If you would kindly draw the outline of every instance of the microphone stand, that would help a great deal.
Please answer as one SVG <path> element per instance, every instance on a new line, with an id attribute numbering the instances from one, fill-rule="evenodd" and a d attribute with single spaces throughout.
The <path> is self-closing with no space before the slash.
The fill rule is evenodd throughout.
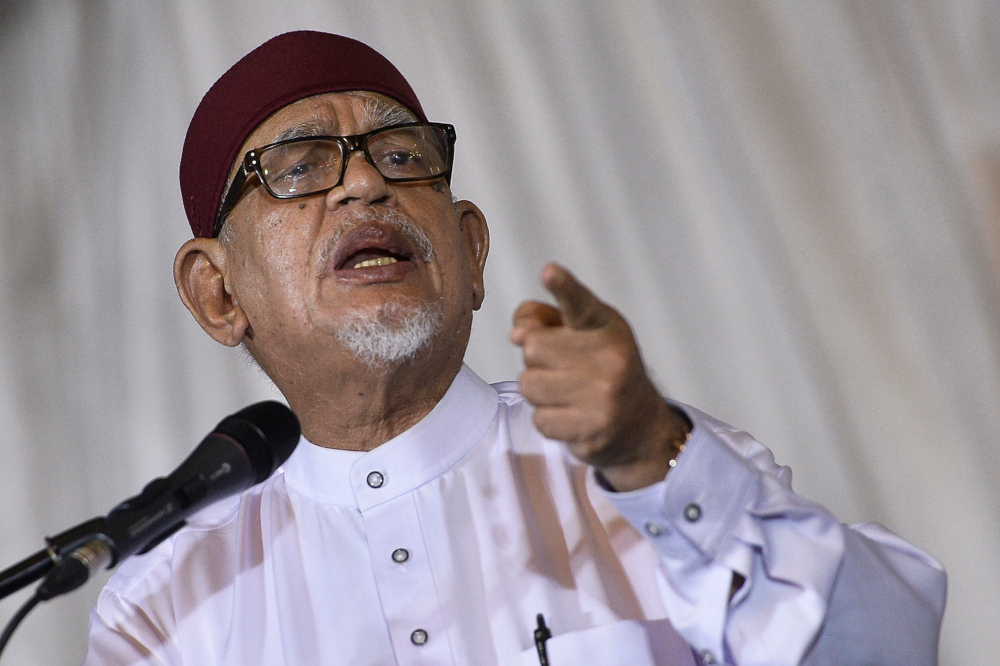
<path id="1" fill-rule="evenodd" d="M 99 517 L 87 521 L 51 537 L 46 537 L 47 547 L 1 572 L 0 573 L 0 599 L 5 598 L 32 583 L 44 577 L 49 571 L 66 553 L 91 540 L 102 529 L 105 518 Z"/>
<path id="2" fill-rule="evenodd" d="M 36 591 L 18 611 L 0 635 L 0 654 L 2 654 L 13 633 L 31 610 L 40 602 L 74 589 L 87 580 L 86 564 L 76 560 L 75 551 L 94 540 L 104 526 L 105 518 L 98 517 L 87 521 L 54 536 L 46 538 L 47 547 L 0 573 L 0 600 L 40 579 L 46 578 Z M 110 555 L 110 549 L 106 551 L 100 555 Z M 85 569 L 81 579 L 79 568 Z M 66 562 L 77 566 L 67 567 Z M 69 552 L 71 557 L 63 558 Z"/>
<path id="3" fill-rule="evenodd" d="M 18 625 L 36 604 L 80 588 L 97 569 L 109 568 L 133 554 L 147 552 L 186 524 L 186 516 L 223 497 L 239 492 L 268 478 L 291 454 L 300 439 L 299 422 L 288 407 L 273 401 L 264 401 L 250 406 L 222 420 L 216 427 L 169 477 L 153 479 L 138 495 L 118 504 L 107 516 L 95 518 L 46 539 L 47 547 L 0 573 L 0 600 L 38 580 L 45 579 L 0 635 L 0 654 Z"/>

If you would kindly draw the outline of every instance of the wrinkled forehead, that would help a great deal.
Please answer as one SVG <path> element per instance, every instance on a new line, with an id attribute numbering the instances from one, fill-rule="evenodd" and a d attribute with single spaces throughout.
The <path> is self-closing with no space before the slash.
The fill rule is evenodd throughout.
<path id="1" fill-rule="evenodd" d="M 240 156 L 232 166 L 237 168 L 244 152 L 275 142 L 311 136 L 346 136 L 363 133 L 383 127 L 417 121 L 417 115 L 396 100 L 376 92 L 360 90 L 316 95 L 292 103 L 280 109 L 260 124 L 249 136 L 240 150 Z"/>

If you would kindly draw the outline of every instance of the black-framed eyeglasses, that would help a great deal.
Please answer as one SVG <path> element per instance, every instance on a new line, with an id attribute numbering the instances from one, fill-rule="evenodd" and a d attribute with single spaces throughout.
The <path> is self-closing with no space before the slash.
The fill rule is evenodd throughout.
<path id="1" fill-rule="evenodd" d="M 216 217 L 212 236 L 218 237 L 226 217 L 241 198 L 247 180 L 255 174 L 269 195 L 279 199 L 291 199 L 328 192 L 342 183 L 350 155 L 359 150 L 387 182 L 407 182 L 443 177 L 450 183 L 456 136 L 453 125 L 440 123 L 406 123 L 381 128 L 362 134 L 350 136 L 309 136 L 280 141 L 248 151 L 223 200 Z"/>

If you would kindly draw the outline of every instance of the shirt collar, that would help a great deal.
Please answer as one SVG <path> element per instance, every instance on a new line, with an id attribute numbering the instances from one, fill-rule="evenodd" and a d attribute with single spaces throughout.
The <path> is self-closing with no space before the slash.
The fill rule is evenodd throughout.
<path id="1" fill-rule="evenodd" d="M 297 491 L 320 503 L 357 507 L 364 510 L 409 492 L 437 477 L 452 467 L 470 452 L 481 439 L 495 417 L 498 406 L 498 396 L 493 387 L 483 381 L 464 363 L 460 371 L 446 393 L 429 414 L 411 428 L 369 452 L 358 452 L 324 448 L 313 444 L 303 437 L 293 454 L 284 465 L 285 482 Z"/>

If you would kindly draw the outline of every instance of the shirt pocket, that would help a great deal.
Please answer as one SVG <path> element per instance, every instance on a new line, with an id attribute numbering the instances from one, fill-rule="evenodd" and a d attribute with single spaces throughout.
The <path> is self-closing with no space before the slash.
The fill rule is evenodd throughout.
<path id="1" fill-rule="evenodd" d="M 579 631 L 555 635 L 545 643 L 549 666 L 654 666 L 658 665 L 681 666 L 695 666 L 692 650 L 666 620 L 645 621 L 637 620 L 623 620 Z M 506 666 L 540 666 L 537 648 L 533 647 L 515 656 Z"/>

